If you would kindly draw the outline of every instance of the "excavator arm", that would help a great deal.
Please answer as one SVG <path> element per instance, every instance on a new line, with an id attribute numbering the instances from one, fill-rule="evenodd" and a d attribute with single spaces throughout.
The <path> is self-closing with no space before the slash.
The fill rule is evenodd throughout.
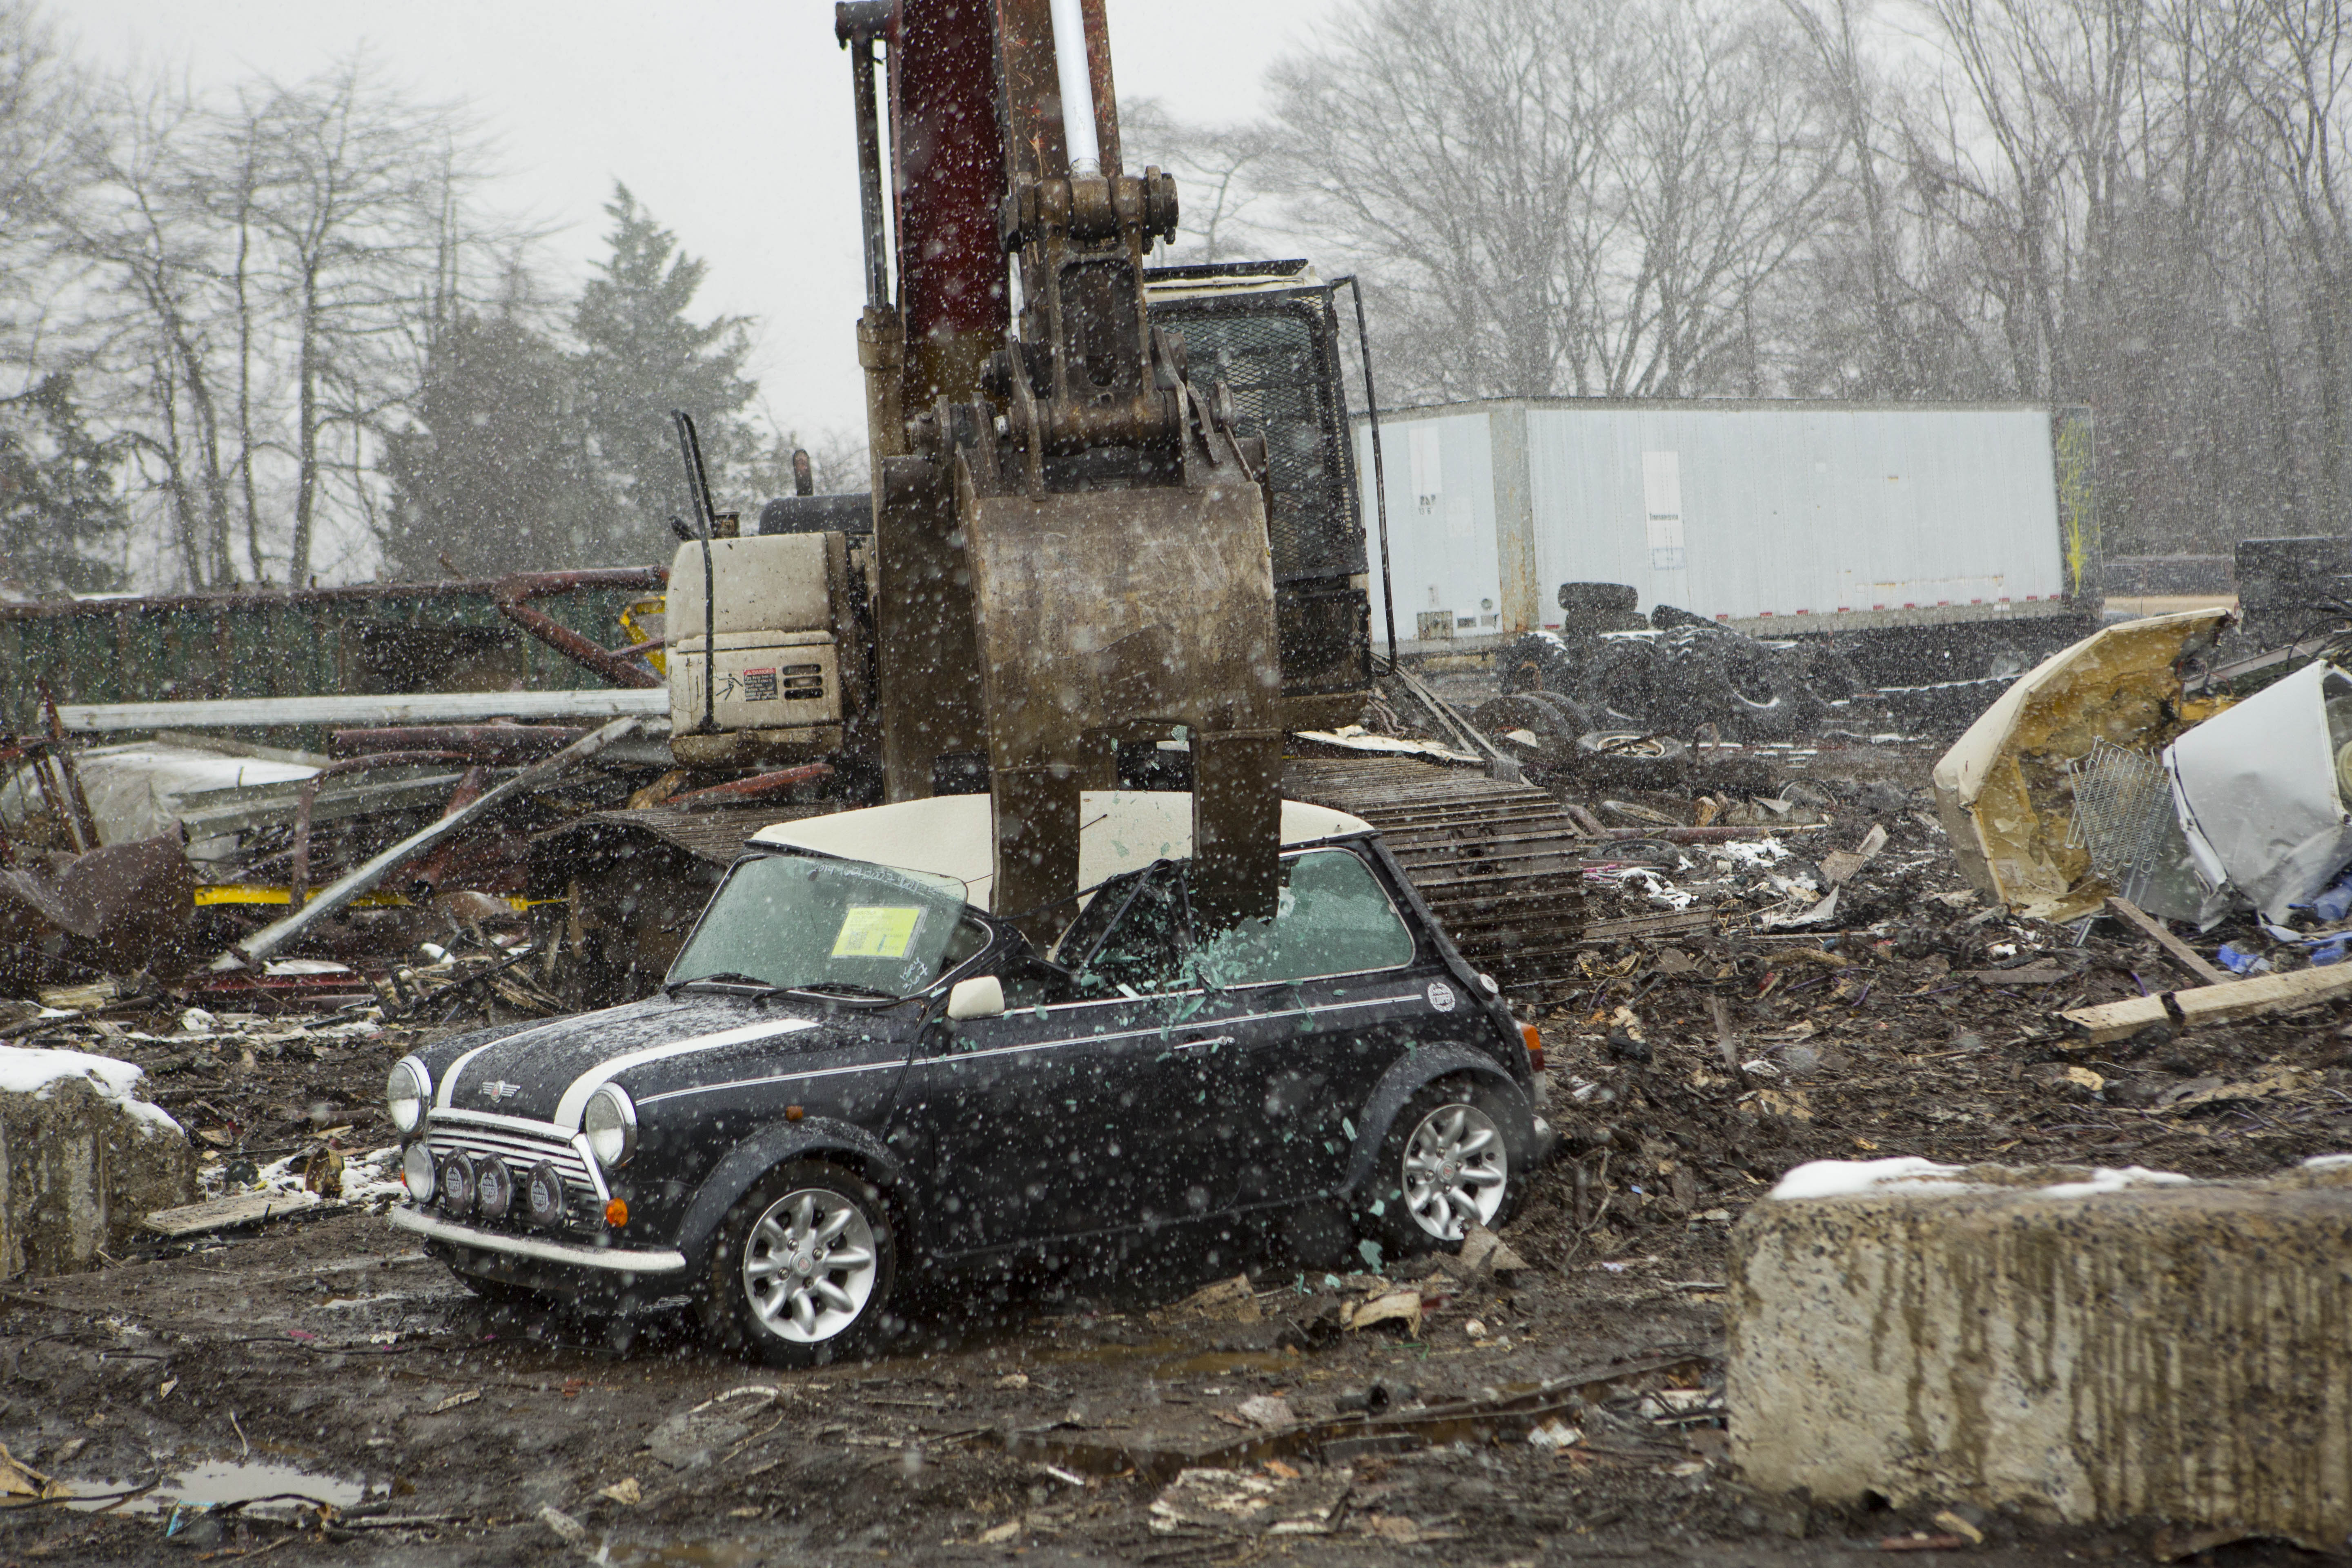
<path id="1" fill-rule="evenodd" d="M 870 299 L 859 329 L 873 450 L 881 711 L 887 791 L 894 800 L 933 793 L 947 764 L 984 755 L 994 824 L 994 908 L 1056 930 L 1076 889 L 1080 790 L 1114 784 L 1117 743 L 1182 736 L 1193 753 L 1194 914 L 1209 930 L 1275 912 L 1281 759 L 1280 685 L 1263 445 L 1236 435 L 1229 394 L 1193 382 L 1181 340 L 1152 329 L 1143 294 L 1145 252 L 1176 229 L 1177 193 L 1166 173 L 1123 169 L 1101 0 L 899 0 L 836 8 L 857 81 Z M 880 114 L 886 96 L 896 197 L 897 297 L 880 266 Z M 877 43 L 887 46 L 887 95 L 876 91 Z"/>

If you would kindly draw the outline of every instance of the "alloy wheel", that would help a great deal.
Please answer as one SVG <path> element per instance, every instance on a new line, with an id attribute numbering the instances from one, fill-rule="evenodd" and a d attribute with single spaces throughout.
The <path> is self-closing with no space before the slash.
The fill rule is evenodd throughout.
<path id="1" fill-rule="evenodd" d="M 775 1200 L 752 1226 L 743 1246 L 741 1275 L 746 1300 L 761 1324 L 782 1340 L 814 1344 L 835 1337 L 855 1322 L 871 1297 L 877 1277 L 877 1251 L 872 1226 L 858 1205 L 844 1194 L 822 1188 L 801 1188 Z"/>
<path id="2" fill-rule="evenodd" d="M 1475 1105 L 1457 1103 L 1441 1106 L 1424 1117 L 1405 1143 L 1400 1183 L 1407 1209 L 1421 1230 L 1443 1242 L 1460 1240 L 1473 1226 L 1489 1224 L 1503 1205 L 1508 1176 L 1507 1157 L 1499 1128 Z"/>

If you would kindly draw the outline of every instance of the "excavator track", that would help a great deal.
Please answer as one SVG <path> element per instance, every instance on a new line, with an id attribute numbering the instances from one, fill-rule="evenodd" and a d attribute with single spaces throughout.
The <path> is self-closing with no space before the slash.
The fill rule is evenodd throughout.
<path id="1" fill-rule="evenodd" d="M 1580 853 L 1584 837 L 1552 796 L 1532 786 L 1498 782 L 1469 770 L 1402 758 L 1291 759 L 1286 764 L 1284 795 L 1359 816 L 1375 826 L 1465 959 L 1509 992 L 1534 995 L 1564 984 L 1575 974 L 1575 954 L 1586 916 Z"/>

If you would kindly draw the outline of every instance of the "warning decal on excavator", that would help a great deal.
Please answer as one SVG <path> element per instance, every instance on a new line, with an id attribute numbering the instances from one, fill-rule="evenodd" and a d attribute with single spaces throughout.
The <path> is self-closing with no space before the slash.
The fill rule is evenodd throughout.
<path id="1" fill-rule="evenodd" d="M 923 911 L 919 907 L 876 906 L 852 906 L 847 909 L 832 951 L 832 956 L 895 959 L 905 958 Z"/>

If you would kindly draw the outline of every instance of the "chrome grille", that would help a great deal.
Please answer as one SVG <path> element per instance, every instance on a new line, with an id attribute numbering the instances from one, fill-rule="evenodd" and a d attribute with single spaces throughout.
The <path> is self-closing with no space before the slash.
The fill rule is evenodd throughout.
<path id="1" fill-rule="evenodd" d="M 489 1128 L 436 1119 L 428 1127 L 426 1144 L 437 1159 L 460 1151 L 478 1162 L 490 1153 L 498 1155 L 510 1167 L 519 1186 L 541 1160 L 552 1163 L 569 1191 L 594 1198 L 597 1190 L 583 1161 L 576 1151 L 552 1135 L 540 1137 L 503 1128 Z"/>

